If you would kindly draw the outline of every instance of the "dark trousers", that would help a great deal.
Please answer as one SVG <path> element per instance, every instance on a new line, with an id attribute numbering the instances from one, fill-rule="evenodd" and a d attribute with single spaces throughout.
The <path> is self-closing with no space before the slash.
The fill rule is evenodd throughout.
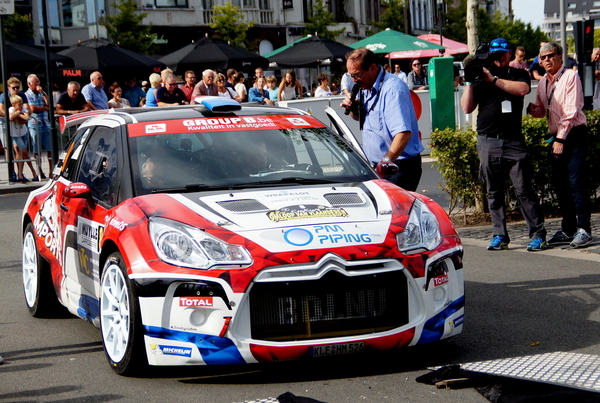
<path id="1" fill-rule="evenodd" d="M 395 164 L 399 166 L 399 171 L 395 174 L 386 176 L 385 179 L 406 190 L 412 191 L 416 191 L 422 174 L 422 165 L 421 154 L 411 158 L 395 160 Z"/>
<path id="2" fill-rule="evenodd" d="M 590 173 L 585 170 L 585 161 L 587 142 L 587 127 L 582 125 L 572 129 L 567 138 L 562 155 L 556 156 L 552 155 L 552 148 L 550 147 L 549 158 L 552 171 L 552 182 L 556 195 L 562 217 L 562 230 L 571 237 L 579 227 L 590 233 L 591 229 L 591 209 L 586 177 Z"/>
<path id="3" fill-rule="evenodd" d="M 494 138 L 487 138 L 481 134 L 478 138 L 477 149 L 480 160 L 480 173 L 482 182 L 486 185 L 488 196 L 488 203 L 493 225 L 493 236 L 504 236 L 509 241 L 506 224 L 505 185 L 507 172 L 514 188 L 523 215 L 528 226 L 529 238 L 546 238 L 543 215 L 540 210 L 537 196 L 533 191 L 531 185 L 533 172 L 524 141 L 518 140 L 509 140 Z"/>

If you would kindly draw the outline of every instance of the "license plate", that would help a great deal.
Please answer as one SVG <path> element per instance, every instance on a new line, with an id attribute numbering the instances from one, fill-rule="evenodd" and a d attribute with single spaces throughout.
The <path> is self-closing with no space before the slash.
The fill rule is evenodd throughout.
<path id="1" fill-rule="evenodd" d="M 311 347 L 310 353 L 312 357 L 329 356 L 336 355 L 349 354 L 363 352 L 365 349 L 365 344 L 363 340 L 359 342 L 345 343 L 328 345 L 318 346 Z"/>

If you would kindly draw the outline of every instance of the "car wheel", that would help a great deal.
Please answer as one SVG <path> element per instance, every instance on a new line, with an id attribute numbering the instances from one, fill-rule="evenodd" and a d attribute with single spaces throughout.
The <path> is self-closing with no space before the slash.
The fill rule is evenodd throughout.
<path id="1" fill-rule="evenodd" d="M 122 375 L 132 375 L 143 370 L 148 366 L 143 341 L 143 332 L 137 296 L 127 275 L 127 269 L 122 256 L 118 251 L 109 256 L 102 271 L 100 301 L 100 325 L 104 349 L 110 364 L 114 371 Z"/>
<path id="2" fill-rule="evenodd" d="M 58 300 L 52 281 L 49 264 L 41 257 L 38 251 L 32 223 L 28 223 L 23 240 L 22 262 L 23 278 L 23 285 L 25 300 L 30 313 L 34 317 L 50 317 L 64 312 L 64 309 Z"/>

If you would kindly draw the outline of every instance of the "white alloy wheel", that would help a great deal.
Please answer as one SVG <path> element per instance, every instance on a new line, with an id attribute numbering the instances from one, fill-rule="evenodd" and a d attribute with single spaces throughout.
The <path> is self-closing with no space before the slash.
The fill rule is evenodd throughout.
<path id="1" fill-rule="evenodd" d="M 121 362 L 125 356 L 131 343 L 130 337 L 131 303 L 125 277 L 118 263 L 110 260 L 105 268 L 102 276 L 100 313 L 101 317 L 101 329 L 106 352 L 111 360 L 116 363 Z"/>
<path id="2" fill-rule="evenodd" d="M 36 306 L 38 295 L 38 255 L 37 248 L 34 236 L 31 231 L 27 231 L 24 236 L 22 257 L 23 281 L 24 294 L 27 305 L 30 310 Z"/>

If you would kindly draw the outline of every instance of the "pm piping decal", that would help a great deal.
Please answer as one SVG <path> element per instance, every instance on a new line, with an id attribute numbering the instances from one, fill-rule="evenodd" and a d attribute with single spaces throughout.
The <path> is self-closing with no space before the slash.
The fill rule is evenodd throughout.
<path id="1" fill-rule="evenodd" d="M 336 225 L 320 225 L 292 228 L 283 233 L 283 238 L 285 242 L 293 246 L 300 247 L 304 247 L 310 245 L 314 247 L 321 246 L 338 246 L 362 244 L 377 243 L 381 242 L 382 235 L 363 232 L 358 228 L 345 228 L 344 226 L 335 224 Z"/>

